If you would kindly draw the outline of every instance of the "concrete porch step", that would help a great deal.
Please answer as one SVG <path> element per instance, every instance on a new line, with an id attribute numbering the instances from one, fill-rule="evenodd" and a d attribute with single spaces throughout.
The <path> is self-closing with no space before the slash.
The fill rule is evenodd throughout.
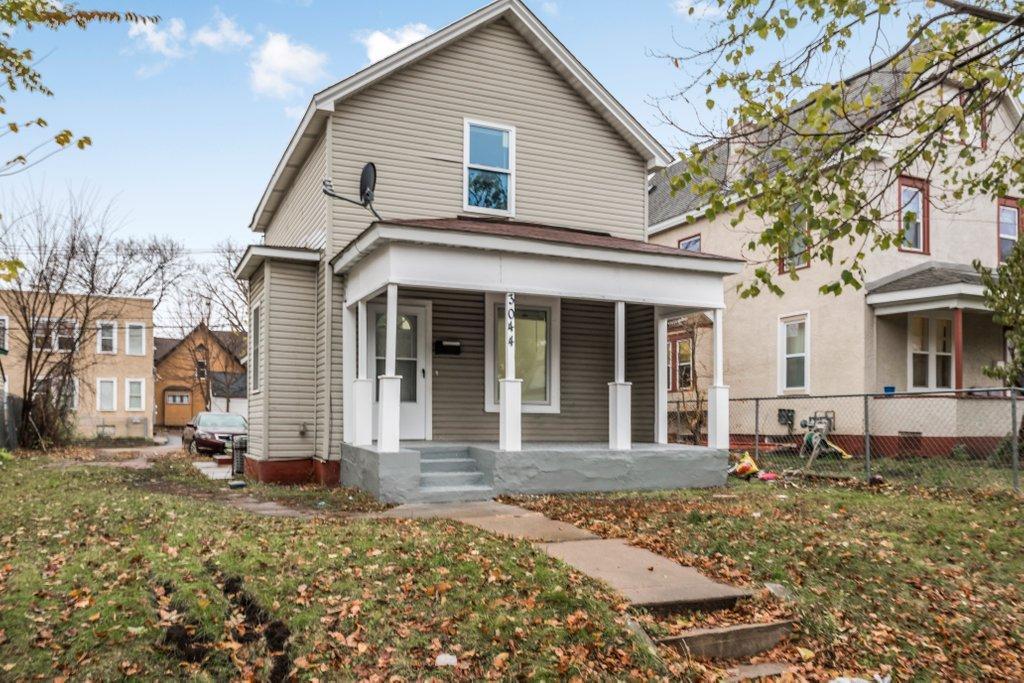
<path id="1" fill-rule="evenodd" d="M 454 472 L 478 472 L 476 460 L 465 457 L 453 457 L 451 458 L 439 458 L 421 459 L 421 473 Z"/>
<path id="2" fill-rule="evenodd" d="M 429 447 L 422 447 L 416 448 L 420 453 L 421 461 L 425 461 L 449 459 L 464 459 L 469 457 L 469 453 L 468 448 L 456 446 L 433 446 Z"/>
<path id="3" fill-rule="evenodd" d="M 435 487 L 474 486 L 484 485 L 484 474 L 478 471 L 452 471 L 430 472 L 422 471 L 420 479 L 420 488 Z"/>
<path id="4" fill-rule="evenodd" d="M 744 659 L 768 650 L 774 647 L 789 635 L 794 625 L 790 619 L 759 624 L 744 624 L 715 628 L 692 629 L 681 634 L 656 640 L 659 644 L 675 648 L 684 654 L 712 659 Z"/>
<path id="5" fill-rule="evenodd" d="M 484 501 L 493 499 L 495 495 L 493 487 L 485 485 L 464 485 L 462 486 L 428 486 L 420 488 L 416 502 L 425 503 L 437 502 L 442 503 Z"/>

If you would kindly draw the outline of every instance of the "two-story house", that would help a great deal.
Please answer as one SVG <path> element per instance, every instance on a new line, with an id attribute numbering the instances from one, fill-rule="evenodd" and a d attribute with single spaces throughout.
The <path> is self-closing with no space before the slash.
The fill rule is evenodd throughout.
<path id="1" fill-rule="evenodd" d="M 995 386 L 982 370 L 1005 359 L 1004 333 L 985 306 L 980 278 L 971 265 L 974 259 L 995 267 L 1017 241 L 1022 215 L 1017 197 L 972 197 L 953 201 L 941 174 L 908 173 L 886 190 L 881 210 L 893 235 L 906 226 L 906 241 L 896 249 L 868 252 L 865 260 L 866 280 L 864 289 L 846 288 L 840 296 L 819 294 L 820 284 L 837 279 L 842 266 L 808 261 L 798 246 L 787 255 L 749 252 L 746 244 L 768 224 L 750 213 L 734 226 L 735 209 L 709 219 L 703 216 L 706 198 L 685 190 L 672 194 L 668 181 L 683 161 L 651 177 L 648 236 L 652 242 L 694 252 L 707 251 L 744 258 L 746 267 L 726 280 L 725 347 L 725 380 L 733 398 L 774 397 L 771 408 L 792 407 L 803 417 L 813 410 L 849 410 L 847 424 L 835 427 L 843 432 L 860 430 L 860 404 L 822 401 L 783 403 L 780 399 L 867 393 L 937 392 Z M 894 402 L 890 404 L 896 412 L 889 431 L 924 435 L 954 428 L 954 409 L 947 402 L 929 413 L 918 400 L 914 411 Z M 1006 98 L 989 115 L 985 128 L 969 140 L 949 140 L 950 145 L 974 144 L 980 157 L 1000 146 L 1020 123 L 1020 105 Z M 714 175 L 724 189 L 743 169 L 743 151 L 723 141 L 705 150 Z M 739 298 L 736 285 L 752 280 L 754 268 L 767 263 L 777 270 L 785 295 L 764 294 L 750 299 Z M 696 346 L 697 365 L 709 358 L 707 344 L 684 333 L 683 323 L 669 330 Z M 753 410 L 745 420 L 734 411 L 733 434 L 751 434 Z M 760 430 L 786 431 L 773 412 L 761 419 Z M 788 279 L 789 269 L 798 269 L 799 281 Z M 670 359 L 680 376 L 690 372 Z M 854 247 L 842 244 L 836 246 L 839 255 Z"/>
<path id="2" fill-rule="evenodd" d="M 0 290 L 0 347 L 8 351 L 0 360 L 4 373 L 4 393 L 21 399 L 30 394 L 56 400 L 67 407 L 74 436 L 85 439 L 97 437 L 124 437 L 151 438 L 153 433 L 153 341 L 153 301 L 145 298 L 84 296 Z"/>
<path id="3" fill-rule="evenodd" d="M 718 450 L 666 446 L 665 401 L 665 321 L 686 312 L 723 310 L 722 277 L 739 272 L 736 260 L 651 244 L 646 239 L 648 173 L 672 161 L 665 150 L 519 0 L 499 0 L 314 95 L 256 210 L 251 226 L 263 242 L 248 249 L 235 272 L 251 285 L 248 473 L 262 480 L 293 481 L 316 477 L 362 487 L 390 500 L 488 497 L 498 492 L 720 484 L 725 456 Z M 361 172 L 368 161 L 376 165 L 375 218 L 366 208 L 323 195 L 324 178 L 342 195 L 357 197 Z M 719 393 L 710 418 L 723 424 L 727 403 Z"/>

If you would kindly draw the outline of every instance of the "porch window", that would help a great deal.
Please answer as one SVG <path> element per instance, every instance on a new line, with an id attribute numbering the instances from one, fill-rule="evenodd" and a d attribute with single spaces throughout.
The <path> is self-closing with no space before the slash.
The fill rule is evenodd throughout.
<path id="1" fill-rule="evenodd" d="M 522 379 L 522 400 L 523 412 L 558 412 L 560 402 L 558 345 L 560 308 L 558 300 L 521 296 L 517 300 L 515 315 L 516 336 L 516 350 L 515 365 L 516 377 Z M 486 318 L 487 332 L 486 385 L 487 395 L 486 410 L 498 411 L 499 380 L 505 376 L 505 360 L 504 327 L 505 309 L 503 296 L 489 296 Z"/>
<path id="2" fill-rule="evenodd" d="M 900 250 L 927 253 L 929 248 L 928 186 L 926 181 L 903 177 L 899 179 L 899 205 L 900 227 L 903 233 L 903 240 Z"/>
<path id="3" fill-rule="evenodd" d="M 675 345 L 677 387 L 679 390 L 692 388 L 693 376 L 693 341 L 689 338 L 676 340 Z"/>
<path id="4" fill-rule="evenodd" d="M 1006 262 L 1018 238 L 1020 222 L 1020 213 L 1017 199 L 1009 198 L 1000 198 L 998 209 L 998 239 L 999 263 Z"/>
<path id="5" fill-rule="evenodd" d="M 791 391 L 807 391 L 809 387 L 809 359 L 810 347 L 808 335 L 808 315 L 801 314 L 780 319 L 779 336 L 779 355 L 780 393 Z"/>
<path id="6" fill-rule="evenodd" d="M 97 352 L 103 354 L 111 354 L 116 353 L 116 323 L 112 321 L 100 321 L 97 325 Z"/>
<path id="7" fill-rule="evenodd" d="M 145 325 L 141 323 L 127 323 L 126 328 L 126 348 L 125 353 L 128 355 L 145 355 Z"/>
<path id="8" fill-rule="evenodd" d="M 909 317 L 908 330 L 908 383 L 911 389 L 948 389 L 953 387 L 953 353 L 952 320 L 944 317 L 914 315 Z"/>
<path id="9" fill-rule="evenodd" d="M 467 119 L 464 124 L 464 177 L 465 185 L 464 210 L 469 211 L 509 216 L 514 215 L 515 173 L 515 131 L 514 127 L 472 121 Z"/>

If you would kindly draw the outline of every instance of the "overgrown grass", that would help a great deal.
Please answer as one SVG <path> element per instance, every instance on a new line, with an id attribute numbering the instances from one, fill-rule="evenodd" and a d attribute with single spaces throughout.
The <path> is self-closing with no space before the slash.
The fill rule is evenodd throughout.
<path id="1" fill-rule="evenodd" d="M 770 656 L 787 659 L 801 667 L 801 675 L 826 681 L 835 675 L 861 675 L 891 672 L 896 680 L 938 680 L 1021 679 L 1024 674 L 1024 529 L 1019 498 L 831 487 L 788 488 L 760 483 L 738 484 L 724 491 L 677 491 L 666 493 L 522 498 L 515 501 L 607 536 L 620 536 L 734 583 L 782 582 L 794 589 L 800 628 L 796 640 Z"/>
<path id="2" fill-rule="evenodd" d="M 351 679 L 383 674 L 405 678 L 558 677 L 649 677 L 659 675 L 658 664 L 636 646 L 624 626 L 622 607 L 599 587 L 524 544 L 503 540 L 454 523 L 348 519 L 341 517 L 301 520 L 257 517 L 173 490 L 152 491 L 159 474 L 94 467 L 53 468 L 35 461 L 13 461 L 0 467 L 0 655 L 0 679 L 68 677 L 75 680 L 193 678 L 212 680 L 235 678 L 278 679 L 291 671 L 300 678 Z M 454 654 L 460 664 L 454 668 L 435 668 L 440 653 Z"/>

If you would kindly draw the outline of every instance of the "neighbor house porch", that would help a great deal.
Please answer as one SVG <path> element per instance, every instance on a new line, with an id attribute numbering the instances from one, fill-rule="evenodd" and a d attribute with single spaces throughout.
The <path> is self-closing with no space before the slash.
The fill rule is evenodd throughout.
<path id="1" fill-rule="evenodd" d="M 721 370 L 722 276 L 736 270 L 735 262 L 607 236 L 535 225 L 452 219 L 377 223 L 333 260 L 334 273 L 345 276 L 343 315 L 343 420 L 342 483 L 362 487 L 387 500 L 484 497 L 507 491 L 558 491 L 710 485 L 724 481 L 728 397 Z M 696 311 L 710 311 L 715 321 L 715 383 L 709 393 L 709 448 L 667 445 L 667 319 Z"/>

